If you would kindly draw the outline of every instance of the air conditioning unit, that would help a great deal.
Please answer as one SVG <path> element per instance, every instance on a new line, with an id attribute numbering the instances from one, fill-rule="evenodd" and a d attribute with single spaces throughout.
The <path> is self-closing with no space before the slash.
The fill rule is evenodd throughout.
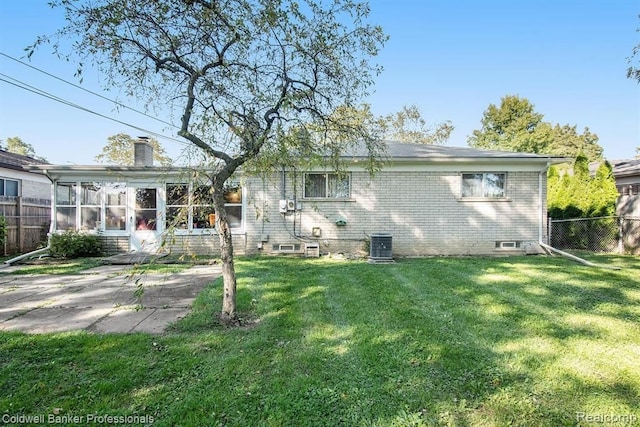
<path id="1" fill-rule="evenodd" d="M 389 234 L 377 233 L 379 234 L 372 234 L 370 238 L 370 262 L 386 262 L 393 261 L 392 252 L 392 236 Z"/>
<path id="2" fill-rule="evenodd" d="M 287 200 L 287 211 L 295 211 L 296 209 L 296 205 L 295 200 Z"/>

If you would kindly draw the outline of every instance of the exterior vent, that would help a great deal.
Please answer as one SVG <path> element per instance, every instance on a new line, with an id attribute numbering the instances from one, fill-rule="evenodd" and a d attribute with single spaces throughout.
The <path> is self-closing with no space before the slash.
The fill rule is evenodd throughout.
<path id="1" fill-rule="evenodd" d="M 392 236 L 389 234 L 372 234 L 370 238 L 370 262 L 393 262 L 392 251 Z"/>
<path id="2" fill-rule="evenodd" d="M 273 244 L 271 249 L 275 252 L 290 253 L 300 252 L 301 250 L 301 245 L 299 244 Z"/>

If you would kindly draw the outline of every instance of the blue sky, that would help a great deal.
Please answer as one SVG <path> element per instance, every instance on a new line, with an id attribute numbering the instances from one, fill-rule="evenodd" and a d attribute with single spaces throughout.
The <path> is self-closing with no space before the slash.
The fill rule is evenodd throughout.
<path id="1" fill-rule="evenodd" d="M 430 123 L 452 120 L 455 129 L 447 145 L 466 146 L 468 136 L 479 127 L 483 113 L 491 103 L 498 104 L 504 95 L 518 95 L 530 100 L 548 122 L 576 125 L 581 133 L 585 126 L 598 135 L 608 159 L 632 158 L 640 142 L 640 84 L 626 78 L 627 58 L 640 40 L 640 2 L 627 0 L 371 0 L 372 21 L 382 26 L 390 38 L 377 60 L 384 68 L 375 85 L 375 93 L 367 100 L 376 114 L 385 114 L 399 110 L 405 105 L 417 105 Z M 134 136 L 143 135 L 141 131 L 56 102 L 0 81 L 0 139 L 16 136 L 33 145 L 38 154 L 57 164 L 92 164 L 109 136 L 123 132 Z M 38 35 L 50 34 L 63 23 L 60 11 L 50 9 L 45 0 L 2 0 L 0 4 L 0 53 L 25 61 L 23 48 L 33 42 Z M 112 104 L 62 83 L 0 55 L 0 79 L 25 83 L 120 121 L 169 136 L 176 132 L 162 124 L 129 111 L 115 111 Z M 41 48 L 27 63 L 74 83 L 74 67 Z M 110 97 L 117 96 L 100 89 L 100 77 L 88 72 L 82 85 Z M 168 139 L 159 139 L 169 153 L 176 159 L 184 146 Z M 125 103 L 136 108 L 142 108 L 131 100 Z"/>

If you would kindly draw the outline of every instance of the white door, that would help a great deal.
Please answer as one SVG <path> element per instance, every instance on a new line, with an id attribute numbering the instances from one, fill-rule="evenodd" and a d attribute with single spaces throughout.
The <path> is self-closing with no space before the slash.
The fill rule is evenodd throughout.
<path id="1" fill-rule="evenodd" d="M 160 239 L 162 226 L 159 204 L 159 198 L 160 188 L 152 186 L 146 185 L 132 185 L 130 195 L 130 205 L 133 209 L 131 210 L 130 223 L 131 236 L 130 239 L 130 250 L 138 252 L 153 252 L 157 251 L 161 243 Z"/>

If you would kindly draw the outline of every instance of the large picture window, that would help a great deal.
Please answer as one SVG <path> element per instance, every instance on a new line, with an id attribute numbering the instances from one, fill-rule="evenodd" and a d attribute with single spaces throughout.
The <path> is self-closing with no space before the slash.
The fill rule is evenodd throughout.
<path id="1" fill-rule="evenodd" d="M 506 173 L 466 173 L 462 175 L 462 198 L 504 198 L 506 194 Z"/>
<path id="2" fill-rule="evenodd" d="M 341 175 L 332 173 L 306 173 L 304 176 L 304 198 L 350 198 L 350 175 L 346 174 Z"/>

